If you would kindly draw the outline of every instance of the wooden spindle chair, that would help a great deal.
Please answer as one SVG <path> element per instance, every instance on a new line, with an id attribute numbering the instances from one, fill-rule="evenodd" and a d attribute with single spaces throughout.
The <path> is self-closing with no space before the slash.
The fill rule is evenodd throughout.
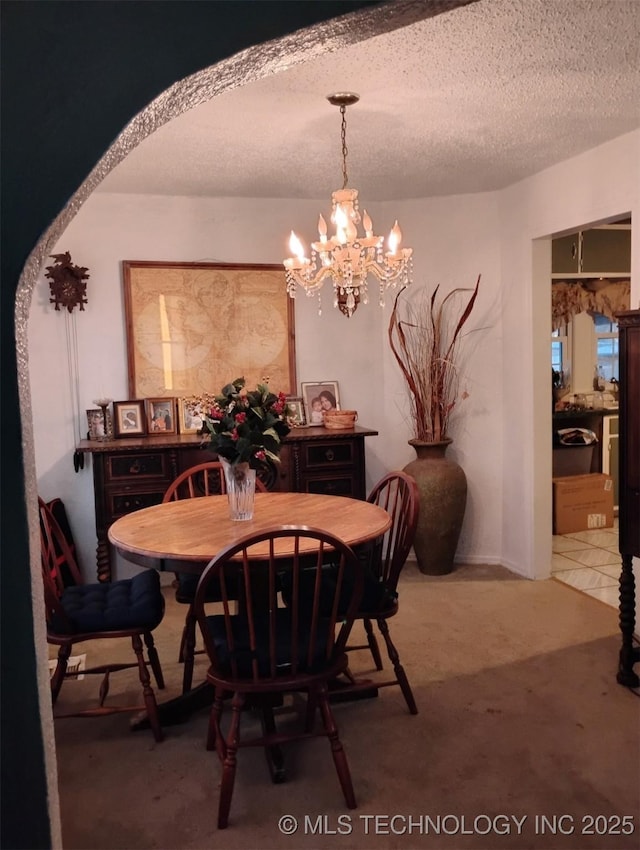
<path id="1" fill-rule="evenodd" d="M 395 675 L 394 679 L 374 683 L 376 688 L 399 685 L 411 714 L 418 714 L 418 709 L 406 673 L 400 661 L 398 652 L 392 641 L 387 621 L 398 613 L 399 608 L 397 586 L 402 569 L 412 546 L 416 531 L 419 507 L 419 493 L 414 479 L 405 472 L 398 471 L 384 475 L 373 488 L 367 500 L 383 508 L 391 515 L 392 525 L 378 544 L 369 549 L 368 567 L 365 571 L 364 588 L 361 604 L 355 616 L 356 621 L 362 619 L 368 643 L 361 645 L 348 645 L 347 651 L 370 649 L 377 671 L 383 670 L 382 658 L 373 628 L 374 620 L 383 637 Z M 351 687 L 346 687 L 345 691 L 371 688 L 372 682 L 358 684 L 351 676 Z"/>
<path id="2" fill-rule="evenodd" d="M 286 742 L 322 735 L 327 737 L 347 807 L 357 807 L 347 760 L 329 701 L 328 683 L 347 668 L 346 644 L 363 587 L 363 567 L 350 547 L 337 538 L 321 530 L 305 527 L 280 526 L 256 535 L 250 535 L 219 553 L 204 570 L 195 595 L 194 610 L 210 662 L 206 680 L 216 689 L 208 730 L 207 748 L 216 751 L 223 765 L 218 812 L 218 828 L 227 827 L 235 779 L 238 748 L 259 745 L 267 750 Z M 307 692 L 307 706 L 299 727 L 278 731 L 268 698 L 289 692 Z M 263 699 L 263 733 L 245 740 L 240 735 L 242 709 L 248 699 Z M 335 567 L 335 583 L 329 595 L 323 583 L 324 562 L 330 551 Z M 282 570 L 288 571 L 291 591 L 286 607 L 278 594 Z M 220 593 L 222 613 L 209 613 L 207 604 L 212 584 Z M 231 720 L 225 736 L 221 726 L 224 698 L 231 693 Z M 316 729 L 316 708 L 321 709 L 322 729 Z M 240 611 L 236 613 L 236 590 L 240 589 Z M 312 570 L 314 593 L 307 593 Z M 301 581 L 303 570 L 307 580 Z"/>
<path id="3" fill-rule="evenodd" d="M 223 466 L 220 461 L 208 461 L 194 465 L 183 472 L 170 484 L 163 497 L 163 502 L 221 494 L 226 494 L 226 483 Z M 196 623 L 192 607 L 199 576 L 191 573 L 176 573 L 175 599 L 178 603 L 188 605 L 179 651 L 179 662 L 183 663 L 183 693 L 189 691 L 192 685 L 195 656 L 205 651 L 196 649 Z M 267 488 L 260 479 L 256 476 L 256 491 L 265 492 Z"/>
<path id="4" fill-rule="evenodd" d="M 127 637 L 131 639 L 136 660 L 129 663 L 109 663 L 82 670 L 83 675 L 101 674 L 103 678 L 100 687 L 98 705 L 63 713 L 53 713 L 55 717 L 98 716 L 125 711 L 146 711 L 156 741 L 162 741 L 163 737 L 155 696 L 151 683 L 148 667 L 152 669 L 158 688 L 164 688 L 164 680 L 152 632 L 162 621 L 165 605 L 157 571 L 146 570 L 130 579 L 101 583 L 85 583 L 63 532 L 46 503 L 39 499 L 42 564 L 48 643 L 59 646 L 56 668 L 51 678 L 51 695 L 54 708 L 67 673 L 68 662 L 73 646 L 86 641 Z M 107 705 L 111 672 L 137 667 L 143 692 L 143 702 L 130 705 Z M 67 571 L 67 579 L 63 581 L 60 552 Z M 143 639 L 146 646 L 148 659 L 144 658 Z"/>

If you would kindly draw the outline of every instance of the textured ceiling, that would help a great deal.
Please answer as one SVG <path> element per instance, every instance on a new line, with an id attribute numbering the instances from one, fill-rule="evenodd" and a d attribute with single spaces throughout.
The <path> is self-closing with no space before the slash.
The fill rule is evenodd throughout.
<path id="1" fill-rule="evenodd" d="M 100 185 L 97 191 L 189 195 L 308 198 L 322 199 L 342 184 L 339 111 L 325 100 L 327 94 L 344 90 L 360 93 L 361 101 L 347 111 L 348 181 L 369 201 L 487 191 L 503 187 L 640 126 L 640 0 L 481 0 L 337 51 L 228 92 L 170 121 L 139 145 Z"/>

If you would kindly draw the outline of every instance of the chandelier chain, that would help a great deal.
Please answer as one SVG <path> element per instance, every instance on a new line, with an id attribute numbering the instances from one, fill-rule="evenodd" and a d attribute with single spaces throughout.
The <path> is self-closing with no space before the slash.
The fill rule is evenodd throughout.
<path id="1" fill-rule="evenodd" d="M 346 106 L 342 104 L 340 108 L 341 116 L 341 132 L 342 154 L 343 189 L 347 188 L 348 184 L 347 163 L 347 157 L 348 149 L 346 143 Z"/>

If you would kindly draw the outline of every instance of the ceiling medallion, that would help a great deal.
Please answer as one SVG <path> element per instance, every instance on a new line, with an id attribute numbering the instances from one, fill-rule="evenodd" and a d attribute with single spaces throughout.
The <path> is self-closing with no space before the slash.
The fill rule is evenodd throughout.
<path id="1" fill-rule="evenodd" d="M 292 230 L 289 245 L 293 256 L 283 261 L 289 296 L 295 297 L 296 287 L 300 286 L 309 297 L 318 293 L 319 311 L 321 315 L 320 291 L 326 279 L 331 278 L 334 291 L 334 304 L 346 317 L 351 317 L 359 303 L 368 304 L 367 280 L 370 276 L 379 282 L 379 304 L 384 307 L 384 294 L 387 287 L 411 284 L 412 262 L 412 248 L 400 248 L 402 235 L 396 219 L 387 240 L 387 251 L 384 251 L 383 237 L 374 235 L 372 221 L 365 209 L 360 215 L 357 189 L 348 188 L 346 130 L 346 108 L 358 102 L 359 94 L 340 92 L 326 97 L 330 103 L 340 108 L 341 126 L 343 187 L 332 193 L 332 206 L 331 221 L 335 228 L 335 234 L 327 236 L 327 224 L 321 213 L 318 220 L 319 241 L 311 243 L 311 258 L 306 257 L 304 246 Z M 364 235 L 359 235 L 357 225 L 362 222 Z"/>

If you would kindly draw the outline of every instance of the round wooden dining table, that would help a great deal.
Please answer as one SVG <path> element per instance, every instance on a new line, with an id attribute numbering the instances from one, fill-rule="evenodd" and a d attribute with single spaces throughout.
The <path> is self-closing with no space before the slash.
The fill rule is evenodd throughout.
<path id="1" fill-rule="evenodd" d="M 380 538 L 391 526 L 391 516 L 382 508 L 366 501 L 340 496 L 300 493 L 260 492 L 255 495 L 254 514 L 252 520 L 230 520 L 227 495 L 219 495 L 182 499 L 144 508 L 119 518 L 111 526 L 108 533 L 109 540 L 122 557 L 137 565 L 162 571 L 200 573 L 217 553 L 247 536 L 260 533 L 276 526 L 305 526 L 327 531 L 354 547 Z M 214 690 L 204 682 L 190 691 L 158 705 L 161 725 L 185 722 L 193 712 L 211 704 Z M 283 781 L 285 772 L 279 748 L 273 747 L 269 766 L 274 781 Z M 277 541 L 276 556 L 284 558 L 292 556 L 291 537 Z M 258 562 L 268 554 L 268 543 L 253 546 L 247 553 Z M 149 724 L 146 715 L 142 714 L 131 722 L 132 729 L 144 729 Z M 300 539 L 300 552 L 315 551 L 315 541 Z M 373 687 L 355 697 L 359 699 L 377 695 L 377 689 Z"/>
<path id="2" fill-rule="evenodd" d="M 226 494 L 172 501 L 136 511 L 120 518 L 111 525 L 107 537 L 123 558 L 137 565 L 175 572 L 201 573 L 208 562 L 221 550 L 246 536 L 260 533 L 276 526 L 305 526 L 326 530 L 353 547 L 381 537 L 391 525 L 391 517 L 383 508 L 365 501 L 347 497 L 302 493 L 256 493 L 253 519 L 240 521 L 230 519 Z M 283 558 L 291 555 L 291 539 L 285 538 L 277 542 L 276 555 Z M 250 556 L 258 561 L 268 553 L 268 543 L 251 547 Z M 314 540 L 303 541 L 309 551 L 314 551 Z"/>

